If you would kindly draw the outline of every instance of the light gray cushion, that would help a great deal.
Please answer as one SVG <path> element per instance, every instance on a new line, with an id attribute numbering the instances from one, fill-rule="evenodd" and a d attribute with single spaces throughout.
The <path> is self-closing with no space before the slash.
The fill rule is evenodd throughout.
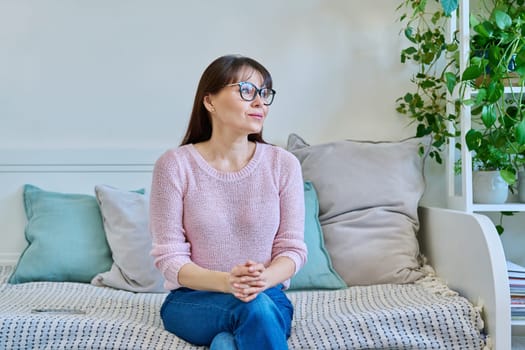
<path id="1" fill-rule="evenodd" d="M 367 285 L 385 283 L 410 283 L 422 277 L 418 243 L 415 235 L 419 227 L 417 208 L 424 190 L 423 159 L 418 153 L 422 139 L 410 139 L 399 142 L 371 142 L 347 140 L 316 145 L 310 145 L 296 134 L 290 134 L 287 147 L 301 162 L 304 180 L 312 182 L 317 190 L 320 208 L 319 215 L 324 235 L 326 247 L 331 257 L 334 268 L 348 285 Z"/>
<path id="2" fill-rule="evenodd" d="M 98 185 L 94 188 L 102 216 L 107 240 L 113 256 L 114 263 L 109 271 L 100 273 L 93 278 L 91 283 L 95 285 L 104 286 L 136 292 L 165 292 L 163 285 L 164 281 L 159 271 L 155 268 L 152 256 L 150 254 L 152 243 L 148 225 L 149 209 L 148 196 L 138 191 L 130 191 L 118 189 L 107 185 Z"/>

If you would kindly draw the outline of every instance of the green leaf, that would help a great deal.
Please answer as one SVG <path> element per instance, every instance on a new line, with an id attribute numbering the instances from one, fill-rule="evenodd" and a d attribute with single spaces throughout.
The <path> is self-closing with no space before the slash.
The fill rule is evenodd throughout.
<path id="1" fill-rule="evenodd" d="M 500 10 L 495 10 L 494 13 L 494 17 L 497 25 L 499 29 L 504 30 L 508 28 L 512 25 L 512 20 L 510 16 L 506 13 Z"/>
<path id="2" fill-rule="evenodd" d="M 486 128 L 491 128 L 489 127 L 493 126 L 497 119 L 497 117 L 495 109 L 493 105 L 485 105 L 482 110 L 481 117 L 483 123 Z"/>
<path id="3" fill-rule="evenodd" d="M 486 89 L 482 88 L 480 88 L 476 96 L 476 103 L 481 103 L 486 97 L 487 93 Z"/>
<path id="4" fill-rule="evenodd" d="M 432 16 L 431 18 L 431 22 L 435 25 L 436 25 L 442 16 L 441 12 L 435 12 Z"/>
<path id="5" fill-rule="evenodd" d="M 498 80 L 491 80 L 487 88 L 487 95 L 486 97 L 488 102 L 493 103 L 495 103 L 500 100 L 501 96 L 502 96 L 504 91 L 504 87 L 502 83 Z"/>
<path id="6" fill-rule="evenodd" d="M 516 134 L 516 140 L 520 145 L 524 145 L 525 143 L 525 120 L 522 120 L 516 127 L 515 136 Z"/>
<path id="7" fill-rule="evenodd" d="M 521 48 L 523 49 L 516 55 L 515 62 L 517 66 L 524 66 L 525 64 L 525 48 Z"/>
<path id="8" fill-rule="evenodd" d="M 422 124 L 418 124 L 416 132 L 416 137 L 419 138 L 424 136 L 430 134 L 431 130 L 430 129 L 425 127 L 426 126 Z"/>
<path id="9" fill-rule="evenodd" d="M 412 47 L 409 47 L 402 51 L 406 54 L 411 55 L 417 52 L 417 49 L 416 48 L 411 46 Z"/>
<path id="10" fill-rule="evenodd" d="M 455 43 L 450 43 L 452 44 L 447 44 L 446 46 L 446 50 L 449 52 L 456 52 L 458 49 L 458 45 Z"/>
<path id="11" fill-rule="evenodd" d="M 484 58 L 476 56 L 472 56 L 470 60 L 470 65 L 473 66 L 481 66 L 483 64 Z"/>
<path id="12" fill-rule="evenodd" d="M 501 124 L 505 130 L 505 133 L 510 133 L 510 128 L 512 128 L 515 124 L 516 123 L 514 119 L 510 117 L 506 112 L 505 114 L 500 117 L 500 119 L 499 119 Z"/>
<path id="13" fill-rule="evenodd" d="M 433 53 L 430 52 L 423 55 L 421 60 L 422 62 L 423 63 L 428 65 L 432 63 L 434 59 L 435 56 L 434 53 Z"/>
<path id="14" fill-rule="evenodd" d="M 514 72 L 520 75 L 522 81 L 524 79 L 525 75 L 525 65 L 523 66 L 518 66 L 518 68 L 516 68 Z"/>
<path id="15" fill-rule="evenodd" d="M 507 184 L 512 185 L 516 182 L 516 174 L 512 171 L 504 169 L 505 170 L 500 170 L 500 174 L 503 179 Z"/>
<path id="16" fill-rule="evenodd" d="M 472 108 L 471 113 L 472 115 L 476 115 L 476 116 L 481 114 L 482 110 L 482 106 L 478 106 L 474 108 Z"/>
<path id="17" fill-rule="evenodd" d="M 493 66 L 497 66 L 502 57 L 502 49 L 498 46 L 491 46 L 490 48 L 489 46 L 488 55 L 489 63 Z"/>
<path id="18" fill-rule="evenodd" d="M 436 151 L 435 153 L 434 151 L 435 157 L 435 159 L 438 164 L 442 164 L 442 159 L 439 153 Z"/>
<path id="19" fill-rule="evenodd" d="M 477 130 L 473 129 L 471 129 L 466 133 L 465 137 L 465 141 L 467 146 L 470 151 L 478 149 L 482 142 L 483 134 Z"/>
<path id="20" fill-rule="evenodd" d="M 434 87 L 436 85 L 434 81 L 428 79 L 423 81 L 422 81 L 420 85 L 423 89 L 428 89 L 426 88 Z"/>
<path id="21" fill-rule="evenodd" d="M 458 0 L 440 0 L 443 10 L 446 16 L 450 16 L 454 10 L 456 10 L 458 7 Z"/>
<path id="22" fill-rule="evenodd" d="M 457 82 L 456 76 L 455 74 L 450 72 L 446 72 L 445 75 L 446 82 L 447 88 L 450 94 L 452 94 L 455 86 Z"/>
<path id="23" fill-rule="evenodd" d="M 469 81 L 475 79 L 481 75 L 482 73 L 482 71 L 480 67 L 478 66 L 474 66 L 470 65 L 472 66 L 467 67 L 463 73 L 462 76 L 462 80 L 465 81 Z"/>
<path id="24" fill-rule="evenodd" d="M 491 37 L 494 30 L 493 25 L 489 22 L 485 21 L 485 22 L 478 24 L 473 27 L 474 31 L 484 38 L 489 38 Z"/>
<path id="25" fill-rule="evenodd" d="M 426 7 L 427 1 L 428 0 L 421 0 L 418 5 L 417 8 L 420 12 L 424 12 Z"/>
<path id="26" fill-rule="evenodd" d="M 414 37 L 412 36 L 413 32 L 413 28 L 409 27 L 407 27 L 404 32 L 406 38 L 411 41 L 411 42 L 416 43 L 416 41 Z"/>
<path id="27" fill-rule="evenodd" d="M 502 225 L 495 225 L 497 231 L 500 236 L 504 231 L 504 229 Z"/>

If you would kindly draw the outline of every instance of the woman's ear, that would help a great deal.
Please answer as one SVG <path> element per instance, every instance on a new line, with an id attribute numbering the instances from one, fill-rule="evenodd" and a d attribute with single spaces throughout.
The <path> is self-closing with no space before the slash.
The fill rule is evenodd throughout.
<path id="1" fill-rule="evenodd" d="M 210 95 L 206 95 L 203 100 L 203 103 L 206 109 L 211 113 L 211 112 L 215 112 L 215 108 L 213 105 L 212 99 Z"/>

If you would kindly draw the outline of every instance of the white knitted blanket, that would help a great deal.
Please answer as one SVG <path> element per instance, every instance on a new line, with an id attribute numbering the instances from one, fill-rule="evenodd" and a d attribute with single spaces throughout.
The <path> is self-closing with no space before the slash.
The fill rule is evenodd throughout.
<path id="1" fill-rule="evenodd" d="M 481 331 L 482 321 L 478 310 L 465 299 L 448 289 L 438 281 L 427 279 L 418 283 L 405 285 L 378 285 L 367 287 L 354 287 L 338 291 L 288 292 L 289 296 L 295 306 L 293 330 L 289 342 L 290 349 L 481 349 L 485 347 L 485 338 Z M 203 349 L 188 344 L 163 329 L 158 311 L 165 294 L 134 293 L 79 283 L 38 282 L 13 285 L 4 283 L 12 271 L 12 267 L 0 265 L 0 349 Z M 79 309 L 84 314 L 35 313 L 31 310 L 40 308 L 53 309 Z"/>

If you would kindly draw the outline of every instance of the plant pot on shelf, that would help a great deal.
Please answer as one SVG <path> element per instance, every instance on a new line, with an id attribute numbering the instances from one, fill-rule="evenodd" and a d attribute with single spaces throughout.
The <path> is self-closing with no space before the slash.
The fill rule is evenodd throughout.
<path id="1" fill-rule="evenodd" d="M 473 199 L 475 203 L 484 204 L 501 204 L 505 203 L 508 197 L 509 190 L 508 189 L 508 185 L 501 176 L 499 171 L 473 171 Z"/>

